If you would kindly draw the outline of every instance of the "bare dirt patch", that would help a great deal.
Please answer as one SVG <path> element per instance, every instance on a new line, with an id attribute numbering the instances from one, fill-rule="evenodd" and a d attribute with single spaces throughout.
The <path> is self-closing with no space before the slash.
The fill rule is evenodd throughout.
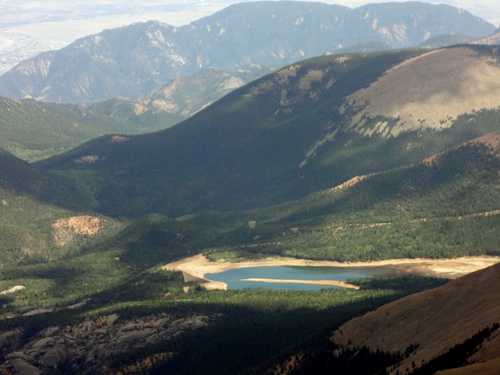
<path id="1" fill-rule="evenodd" d="M 25 286 L 21 285 L 17 285 L 19 286 L 10 287 L 12 288 L 5 290 L 1 292 L 0 291 L 0 295 L 4 295 L 8 294 L 13 293 L 20 290 L 26 289 Z"/>
<path id="2" fill-rule="evenodd" d="M 117 143 L 124 142 L 129 140 L 129 138 L 117 135 L 113 135 L 109 143 Z"/>
<path id="3" fill-rule="evenodd" d="M 345 182 L 331 189 L 331 191 L 336 191 L 343 190 L 347 189 L 368 177 L 372 175 L 363 175 L 361 176 L 356 176 Z"/>
<path id="4" fill-rule="evenodd" d="M 94 236 L 100 231 L 101 227 L 100 218 L 85 215 L 83 216 L 79 216 L 62 219 L 57 220 L 52 226 L 54 230 L 53 238 L 55 243 L 59 246 L 64 246 L 71 242 L 75 239 L 75 235 L 83 235 Z"/>
<path id="5" fill-rule="evenodd" d="M 459 368 L 442 371 L 438 371 L 435 375 L 498 375 L 500 366 L 500 358 L 496 358 L 498 359 L 491 360 L 485 363 L 476 364 L 463 367 Z"/>
<path id="6" fill-rule="evenodd" d="M 145 106 L 138 103 L 136 103 L 134 107 L 134 113 L 137 115 L 139 115 L 143 113 L 148 111 L 148 108 Z"/>
<path id="7" fill-rule="evenodd" d="M 75 160 L 75 163 L 87 164 L 91 164 L 99 160 L 99 156 L 97 155 L 86 155 L 88 156 L 84 156 Z"/>
<path id="8" fill-rule="evenodd" d="M 492 152 L 498 157 L 500 156 L 500 133 L 490 133 L 478 138 L 471 141 L 470 143 L 477 144 L 483 144 L 489 147 Z"/>
<path id="9" fill-rule="evenodd" d="M 307 74 L 299 80 L 299 88 L 303 91 L 305 91 L 310 90 L 312 82 L 317 82 L 322 80 L 325 74 L 322 70 L 310 69 Z"/>
<path id="10" fill-rule="evenodd" d="M 390 134 L 396 135 L 403 131 L 428 127 L 435 128 L 449 127 L 458 115 L 476 110 L 497 108 L 500 101 L 500 68 L 483 59 L 474 51 L 466 47 L 434 51 L 409 60 L 393 68 L 368 88 L 360 90 L 346 98 L 346 103 L 342 109 L 352 108 L 355 112 L 349 128 L 355 128 L 362 123 L 365 117 L 373 117 L 380 115 L 388 117 L 399 118 L 398 124 L 391 129 Z M 363 132 L 361 125 L 357 131 Z"/>

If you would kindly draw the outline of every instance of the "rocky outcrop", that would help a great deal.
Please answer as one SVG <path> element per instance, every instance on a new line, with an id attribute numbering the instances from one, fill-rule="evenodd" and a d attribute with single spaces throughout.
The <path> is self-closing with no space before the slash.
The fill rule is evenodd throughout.
<path id="1" fill-rule="evenodd" d="M 130 320 L 121 320 L 118 314 L 107 315 L 93 320 L 88 319 L 77 325 L 62 327 L 55 326 L 44 329 L 26 343 L 19 345 L 23 332 L 19 330 L 13 330 L 0 334 L 0 349 L 6 360 L 0 367 L 0 374 L 4 375 L 17 374 L 35 375 L 42 374 L 53 374 L 56 370 L 73 371 L 87 370 L 94 374 L 107 373 L 102 365 L 102 361 L 112 354 L 135 349 L 160 342 L 185 333 L 203 328 L 219 319 L 221 315 L 180 317 L 164 313 L 157 316 L 151 316 Z"/>

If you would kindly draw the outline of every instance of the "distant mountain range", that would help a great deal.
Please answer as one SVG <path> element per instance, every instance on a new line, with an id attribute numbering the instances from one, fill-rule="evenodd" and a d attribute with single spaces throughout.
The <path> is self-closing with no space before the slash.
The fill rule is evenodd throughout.
<path id="1" fill-rule="evenodd" d="M 153 21 L 105 31 L 99 34 L 83 38 L 60 50 L 43 53 L 36 57 L 23 62 L 0 77 L 0 95 L 18 99 L 28 97 L 46 101 L 63 102 L 90 102 L 119 96 L 134 99 L 165 84 L 175 77 L 189 75 L 203 68 L 216 67 L 232 72 L 252 64 L 271 66 L 286 64 L 306 58 L 321 55 L 330 50 L 366 41 L 385 42 L 396 48 L 415 46 L 436 35 L 447 34 L 465 35 L 479 38 L 489 35 L 495 30 L 494 26 L 457 8 L 443 5 L 433 5 L 415 2 L 405 3 L 371 4 L 354 9 L 336 5 L 299 2 L 254 2 L 233 5 L 213 15 L 179 28 Z"/>

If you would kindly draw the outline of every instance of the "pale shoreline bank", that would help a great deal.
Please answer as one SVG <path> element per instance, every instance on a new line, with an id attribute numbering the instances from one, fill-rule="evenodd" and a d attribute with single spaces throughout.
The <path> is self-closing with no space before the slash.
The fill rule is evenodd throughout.
<path id="1" fill-rule="evenodd" d="M 302 266 L 325 267 L 377 267 L 381 266 L 392 269 L 398 274 L 410 274 L 454 279 L 500 262 L 500 257 L 465 257 L 449 259 L 397 259 L 378 261 L 344 263 L 329 261 L 315 261 L 302 259 L 278 260 L 271 258 L 260 261 L 249 261 L 236 263 L 226 262 L 210 262 L 202 253 L 182 260 L 165 265 L 163 269 L 178 271 L 182 271 L 186 282 L 191 281 L 197 282 L 207 290 L 220 289 L 227 290 L 227 284 L 207 279 L 203 276 L 208 273 L 218 273 L 232 269 L 258 267 L 281 266 Z"/>
<path id="2" fill-rule="evenodd" d="M 242 279 L 242 281 L 267 282 L 265 283 L 285 283 L 304 284 L 317 285 L 330 286 L 334 286 L 355 289 L 360 289 L 360 287 L 355 285 L 346 283 L 341 281 L 327 280 L 295 280 L 277 279 L 255 278 L 250 278 L 246 279 Z"/>

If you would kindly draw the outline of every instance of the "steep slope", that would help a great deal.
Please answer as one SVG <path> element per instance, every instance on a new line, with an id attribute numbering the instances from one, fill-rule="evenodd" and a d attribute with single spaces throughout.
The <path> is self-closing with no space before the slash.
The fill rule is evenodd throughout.
<path id="1" fill-rule="evenodd" d="M 228 232 L 225 243 L 232 246 L 232 255 L 227 255 L 227 247 L 216 251 L 213 260 L 235 257 L 242 254 L 258 252 L 310 259 L 346 262 L 408 258 L 424 258 L 429 259 L 468 256 L 499 255 L 500 204 L 497 199 L 500 192 L 500 161 L 498 144 L 499 134 L 495 133 L 453 148 L 429 160 L 409 166 L 355 178 L 337 187 L 315 193 L 301 199 L 273 206 L 240 212 L 214 213 L 203 213 L 191 216 L 187 221 L 200 225 L 216 225 Z M 248 226 L 248 222 L 253 222 L 252 230 Z"/>
<path id="2" fill-rule="evenodd" d="M 91 213 L 88 208 L 91 204 L 84 195 L 80 193 L 74 183 L 70 180 L 36 168 L 29 164 L 0 149 L 0 239 L 0 269 L 18 263 L 36 263 L 59 259 L 76 251 L 78 247 L 89 242 L 93 243 L 116 233 L 123 225 L 119 222 L 103 216 Z"/>
<path id="3" fill-rule="evenodd" d="M 465 11 L 442 5 L 436 6 L 417 2 L 366 5 L 353 10 L 343 6 L 293 1 L 288 3 L 276 2 L 254 2 L 232 5 L 213 15 L 179 28 L 153 21 L 105 31 L 99 34 L 83 38 L 58 51 L 47 52 L 23 62 L 0 77 L 0 94 L 13 98 L 35 98 L 40 100 L 60 102 L 88 102 L 121 96 L 133 99 L 161 86 L 173 78 L 190 74 L 207 67 L 218 67 L 231 72 L 253 63 L 270 66 L 288 64 L 301 59 L 321 55 L 327 50 L 364 41 L 388 42 L 395 48 L 414 46 L 433 36 L 441 34 L 456 34 L 482 37 L 495 31 L 493 26 Z"/>
<path id="4" fill-rule="evenodd" d="M 500 293 L 498 281 L 500 274 L 500 263 L 461 277 L 437 288 L 414 294 L 382 306 L 371 312 L 353 319 L 333 329 L 333 335 L 322 333 L 290 350 L 279 359 L 254 370 L 251 374 L 324 374 L 345 375 L 355 373 L 359 375 L 386 374 L 481 374 L 498 373 L 498 369 L 493 370 L 499 359 L 498 345 L 500 334 L 498 297 Z"/>
<path id="5" fill-rule="evenodd" d="M 73 169 L 95 188 L 100 211 L 112 215 L 140 215 L 154 210 L 172 216 L 210 209 L 228 210 L 276 204 L 338 185 L 354 177 L 416 162 L 461 143 L 498 130 L 498 113 L 494 99 L 498 94 L 498 66 L 484 62 L 485 58 L 497 61 L 497 52 L 489 47 L 459 47 L 425 54 L 420 50 L 393 51 L 366 55 L 337 55 L 308 60 L 295 64 L 237 90 L 177 126 L 162 132 L 129 138 L 126 142 L 113 143 L 111 137 L 105 137 L 88 143 L 62 156 L 44 161 L 41 165 L 50 169 Z M 456 105 L 457 112 L 446 111 L 446 115 L 456 115 L 436 129 L 432 123 L 425 122 L 412 131 L 402 131 L 407 125 L 397 117 L 373 116 L 363 118 L 356 99 L 362 94 L 382 88 L 389 94 L 381 97 L 386 108 L 398 109 L 392 105 L 392 92 L 403 92 L 398 102 L 402 108 L 414 108 L 417 117 L 420 110 L 430 114 L 444 112 L 442 101 L 426 100 L 447 93 L 446 88 L 473 87 L 477 89 L 469 94 L 467 107 Z M 454 67 L 460 67 L 460 62 L 467 66 L 469 74 L 457 81 Z M 429 88 L 426 97 L 410 86 L 415 80 Z M 447 56 L 455 56 L 459 62 L 448 64 Z M 421 64 L 425 68 L 405 69 L 415 63 Z M 464 107 L 470 114 L 457 115 Z M 477 86 L 477 77 L 483 78 L 482 86 Z M 95 179 L 97 175 L 105 175 L 106 179 Z M 491 103 L 491 109 L 485 109 L 485 103 Z"/>
<path id="6" fill-rule="evenodd" d="M 411 346 L 415 348 L 409 357 L 401 361 L 392 369 L 391 373 L 404 372 L 406 368 L 417 368 L 444 353 L 449 349 L 464 342 L 483 329 L 499 323 L 500 309 L 498 302 L 500 295 L 500 265 L 493 266 L 462 277 L 434 290 L 406 297 L 400 300 L 384 306 L 359 318 L 353 319 L 334 332 L 332 339 L 335 343 L 344 346 L 366 346 L 373 351 L 378 350 L 395 353 Z M 494 349 L 495 340 L 484 342 L 482 351 Z M 466 363 L 466 358 L 461 359 Z"/>

